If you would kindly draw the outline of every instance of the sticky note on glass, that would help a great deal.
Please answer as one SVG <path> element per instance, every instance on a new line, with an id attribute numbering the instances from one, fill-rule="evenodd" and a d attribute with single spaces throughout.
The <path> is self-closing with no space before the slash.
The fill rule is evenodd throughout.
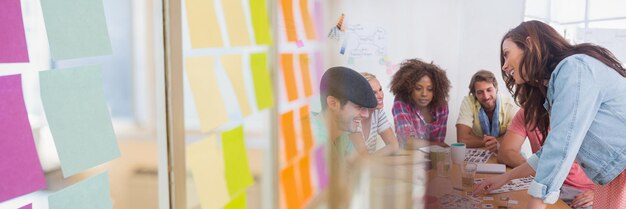
<path id="1" fill-rule="evenodd" d="M 102 0 L 42 0 L 41 4 L 52 57 L 56 60 L 70 59 L 95 56 L 110 55 L 112 52 Z"/>
<path id="2" fill-rule="evenodd" d="M 243 73 L 243 69 L 242 64 L 241 55 L 237 54 L 232 55 L 223 55 L 220 59 L 225 71 L 229 78 L 232 87 L 240 107 L 240 110 L 243 117 L 250 115 L 252 111 L 249 102 L 246 89 L 246 85 Z"/>
<path id="3" fill-rule="evenodd" d="M 267 62 L 267 53 L 255 53 L 250 55 L 250 66 L 252 78 L 254 86 L 255 96 L 256 94 L 257 109 L 261 110 L 269 108 L 273 106 L 274 98 L 272 88 L 272 81 L 270 73 Z"/>
<path id="4" fill-rule="evenodd" d="M 246 197 L 246 192 L 242 192 L 235 197 L 225 206 L 224 205 L 224 209 L 245 209 L 247 208 Z"/>
<path id="5" fill-rule="evenodd" d="M 241 192 L 245 192 L 246 188 L 254 183 L 253 177 L 250 172 L 247 154 L 244 140 L 243 125 L 222 133 L 222 148 L 224 159 L 227 186 L 231 197 Z"/>
<path id="6" fill-rule="evenodd" d="M 48 197 L 48 204 L 50 209 L 87 209 L 85 208 L 94 209 L 112 209 L 112 201 L 110 197 L 109 181 L 108 172 L 103 172 L 87 179 L 63 189 L 53 194 Z"/>
<path id="7" fill-rule="evenodd" d="M 300 176 L 300 183 L 301 187 L 300 188 L 301 192 L 300 193 L 302 196 L 302 203 L 306 202 L 312 197 L 313 191 L 311 184 L 310 165 L 310 159 L 309 155 L 306 155 L 300 159 L 298 163 L 298 172 Z"/>
<path id="8" fill-rule="evenodd" d="M 20 0 L 4 0 L 0 2 L 0 32 L 0 56 L 0 63 L 10 63 L 27 62 L 29 61 L 28 52 L 25 33 Z"/>
<path id="9" fill-rule="evenodd" d="M 218 147 L 215 135 L 211 135 L 210 137 L 188 145 L 186 149 L 186 158 L 187 164 L 192 174 L 199 199 L 202 208 L 222 208 L 229 202 L 230 198 L 228 191 L 224 169 L 224 162 L 222 154 Z"/>
<path id="10" fill-rule="evenodd" d="M 224 17 L 225 15 L 226 26 L 229 36 L 230 46 L 246 46 L 250 45 L 250 38 L 249 33 L 247 28 L 246 19 L 244 15 L 243 5 L 241 0 L 228 0 L 224 1 L 221 1 Z"/>
<path id="11" fill-rule="evenodd" d="M 306 36 L 308 40 L 312 40 L 316 39 L 316 33 L 311 14 L 310 15 L 308 4 L 308 0 L 300 0 L 299 4 L 300 6 L 300 12 L 304 26 Z"/>
<path id="12" fill-rule="evenodd" d="M 39 160 L 23 96 L 21 77 L 20 75 L 0 76 L 0 182 L 0 202 L 24 195 L 46 187 L 45 177 Z"/>
<path id="13" fill-rule="evenodd" d="M 205 132 L 209 131 L 229 121 L 228 114 L 224 100 L 219 90 L 218 81 L 216 77 L 214 58 L 209 56 L 202 56 L 198 57 L 190 57 L 185 59 L 185 68 L 194 100 L 197 112 L 198 112 L 202 131 Z"/>
<path id="14" fill-rule="evenodd" d="M 269 18 L 267 12 L 268 11 L 267 6 L 266 0 L 249 0 L 250 9 L 251 17 L 255 40 L 257 45 L 268 45 L 272 44 L 272 39 L 270 27 L 269 22 Z"/>
<path id="15" fill-rule="evenodd" d="M 309 97 L 313 95 L 313 91 L 312 89 L 309 62 L 309 58 L 308 54 L 300 54 L 299 57 L 300 66 L 302 79 L 302 83 L 304 87 L 304 92 L 306 97 Z"/>
<path id="16" fill-rule="evenodd" d="M 285 198 L 285 202 L 288 209 L 296 208 L 300 208 L 301 202 L 296 178 L 295 171 L 293 164 L 291 164 L 280 171 L 280 184 L 283 196 Z"/>
<path id="17" fill-rule="evenodd" d="M 40 71 L 40 85 L 41 99 L 61 164 L 63 176 L 68 177 L 85 170 L 117 158 L 120 154 L 115 134 L 104 94 L 101 68 L 97 66 L 87 66 L 58 70 Z"/>
<path id="18" fill-rule="evenodd" d="M 325 149 L 324 145 L 322 145 L 317 148 L 316 148 L 314 152 L 315 166 L 318 179 L 317 178 L 318 185 L 320 189 L 324 189 L 328 185 L 329 179 L 326 161 L 326 156 Z"/>
<path id="19" fill-rule="evenodd" d="M 290 42 L 294 42 L 298 39 L 297 37 L 296 26 L 294 18 L 293 3 L 294 0 L 280 0 L 280 6 L 281 8 L 284 26 L 286 33 L 287 40 Z"/>
<path id="20" fill-rule="evenodd" d="M 311 127 L 309 105 L 304 105 L 306 106 L 303 106 L 299 109 L 300 117 L 301 130 L 303 142 L 304 150 L 305 152 L 309 152 L 313 147 L 313 136 Z"/>
<path id="21" fill-rule="evenodd" d="M 32 203 L 28 204 L 19 208 L 20 209 L 32 209 Z"/>
<path id="22" fill-rule="evenodd" d="M 285 160 L 288 162 L 295 158 L 297 154 L 296 140 L 296 136 L 294 122 L 294 114 L 292 110 L 287 112 L 280 115 L 280 127 L 281 137 L 283 146 L 283 151 L 285 155 Z"/>
<path id="23" fill-rule="evenodd" d="M 280 59 L 282 72 L 288 101 L 290 102 L 295 100 L 298 99 L 298 89 L 296 84 L 294 68 L 293 61 L 293 54 L 287 53 L 280 55 Z"/>
<path id="24" fill-rule="evenodd" d="M 212 0 L 185 0 L 187 19 L 191 43 L 191 47 L 195 48 L 223 47 L 223 39 L 222 39 L 220 26 L 218 22 L 214 1 Z"/>

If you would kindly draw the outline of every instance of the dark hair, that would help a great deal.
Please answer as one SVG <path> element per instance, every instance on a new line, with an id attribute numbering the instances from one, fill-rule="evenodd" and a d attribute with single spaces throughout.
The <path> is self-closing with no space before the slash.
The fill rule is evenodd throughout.
<path id="1" fill-rule="evenodd" d="M 473 75 L 469 85 L 470 95 L 474 95 L 475 97 L 475 83 L 478 82 L 489 82 L 493 84 L 493 85 L 496 89 L 498 88 L 498 84 L 494 74 L 490 71 L 484 70 L 480 70 Z"/>
<path id="2" fill-rule="evenodd" d="M 506 33 L 503 37 L 500 46 L 500 56 L 501 66 L 505 65 L 502 48 L 503 42 L 508 39 L 514 43 L 523 51 L 520 64 L 517 70 L 523 79 L 528 78 L 524 84 L 516 85 L 513 76 L 503 72 L 502 75 L 508 89 L 512 94 L 518 104 L 525 109 L 524 120 L 527 126 L 533 129 L 537 127 L 545 138 L 548 134 L 549 124 L 549 116 L 547 111 L 543 106 L 547 93 L 547 88 L 544 83 L 550 79 L 551 74 L 562 60 L 567 57 L 576 54 L 585 54 L 599 60 L 616 71 L 621 75 L 626 77 L 626 71 L 616 57 L 608 50 L 602 47 L 588 43 L 573 45 L 569 43 L 554 29 L 550 26 L 542 22 L 533 20 L 521 23 L 520 25 Z"/>
<path id="3" fill-rule="evenodd" d="M 429 105 L 430 108 L 442 106 L 446 104 L 449 96 L 449 91 L 451 87 L 450 82 L 446 76 L 446 72 L 436 65 L 432 63 L 426 63 L 417 59 L 408 59 L 401 63 L 400 69 L 394 74 L 390 85 L 390 89 L 393 94 L 401 100 L 415 106 L 415 100 L 414 102 L 411 96 L 413 91 L 418 80 L 427 75 L 432 80 L 433 86 L 433 100 Z"/>

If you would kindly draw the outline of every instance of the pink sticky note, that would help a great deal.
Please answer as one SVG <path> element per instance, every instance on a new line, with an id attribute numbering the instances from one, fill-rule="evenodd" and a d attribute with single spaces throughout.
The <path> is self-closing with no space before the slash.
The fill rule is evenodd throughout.
<path id="1" fill-rule="evenodd" d="M 302 40 L 298 40 L 297 39 L 296 44 L 298 48 L 302 48 L 304 45 L 303 41 Z"/>
<path id="2" fill-rule="evenodd" d="M 326 158 L 324 146 L 319 146 L 319 147 L 315 149 L 314 154 L 315 162 L 317 173 L 318 181 L 320 190 L 325 189 L 328 184 L 329 180 L 326 163 Z"/>
<path id="3" fill-rule="evenodd" d="M 28 62 L 29 60 L 25 34 L 21 8 L 20 0 L 2 0 L 0 3 L 0 32 L 0 55 L 0 63 L 5 63 Z"/>
<path id="4" fill-rule="evenodd" d="M 46 187 L 43 171 L 37 153 L 23 98 L 21 79 L 21 75 L 1 76 L 0 79 L 0 109 L 0 202 L 24 195 Z"/>

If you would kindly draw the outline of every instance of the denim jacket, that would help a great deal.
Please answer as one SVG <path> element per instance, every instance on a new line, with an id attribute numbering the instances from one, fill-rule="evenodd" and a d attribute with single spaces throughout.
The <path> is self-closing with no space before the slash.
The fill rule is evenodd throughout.
<path id="1" fill-rule="evenodd" d="M 556 67 L 551 76 L 548 86 L 547 99 L 544 105 L 550 114 L 550 131 L 541 150 L 529 158 L 527 162 L 536 172 L 535 179 L 529 187 L 528 192 L 533 197 L 542 199 L 545 203 L 552 204 L 558 200 L 560 189 L 575 159 L 578 162 L 585 173 L 595 184 L 606 185 L 618 175 L 623 172 L 626 166 L 626 79 L 620 75 L 614 70 L 596 59 L 587 55 L 577 54 L 563 59 Z"/>

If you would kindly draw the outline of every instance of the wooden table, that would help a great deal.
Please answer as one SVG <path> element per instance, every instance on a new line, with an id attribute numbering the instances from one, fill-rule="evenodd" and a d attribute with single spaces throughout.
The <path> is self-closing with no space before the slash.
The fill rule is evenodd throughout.
<path id="1" fill-rule="evenodd" d="M 440 197 L 444 194 L 451 193 L 463 196 L 469 191 L 472 191 L 473 188 L 469 187 L 463 187 L 461 183 L 461 170 L 459 165 L 452 164 L 449 177 L 438 177 L 437 175 L 436 168 L 431 169 L 427 172 L 429 176 L 426 194 L 431 196 Z M 482 208 L 483 204 L 492 204 L 494 209 L 498 209 L 499 206 L 507 206 L 507 201 L 502 201 L 500 197 L 508 197 L 508 199 L 517 200 L 518 204 L 509 204 L 507 208 L 518 208 L 523 209 L 527 207 L 527 203 L 531 197 L 527 192 L 527 190 L 519 190 L 519 191 L 496 194 L 489 194 L 481 196 L 480 199 L 486 196 L 493 197 L 494 200 L 486 201 L 484 200 L 478 204 L 478 208 Z M 558 200 L 555 204 L 550 205 L 546 208 L 550 208 L 561 209 L 559 208 L 567 209 L 571 208 L 564 202 L 562 200 Z M 475 178 L 487 178 L 498 174 L 483 174 L 477 173 Z M 497 163 L 496 157 L 491 157 L 487 163 Z M 512 168 L 507 168 L 508 172 Z"/>

